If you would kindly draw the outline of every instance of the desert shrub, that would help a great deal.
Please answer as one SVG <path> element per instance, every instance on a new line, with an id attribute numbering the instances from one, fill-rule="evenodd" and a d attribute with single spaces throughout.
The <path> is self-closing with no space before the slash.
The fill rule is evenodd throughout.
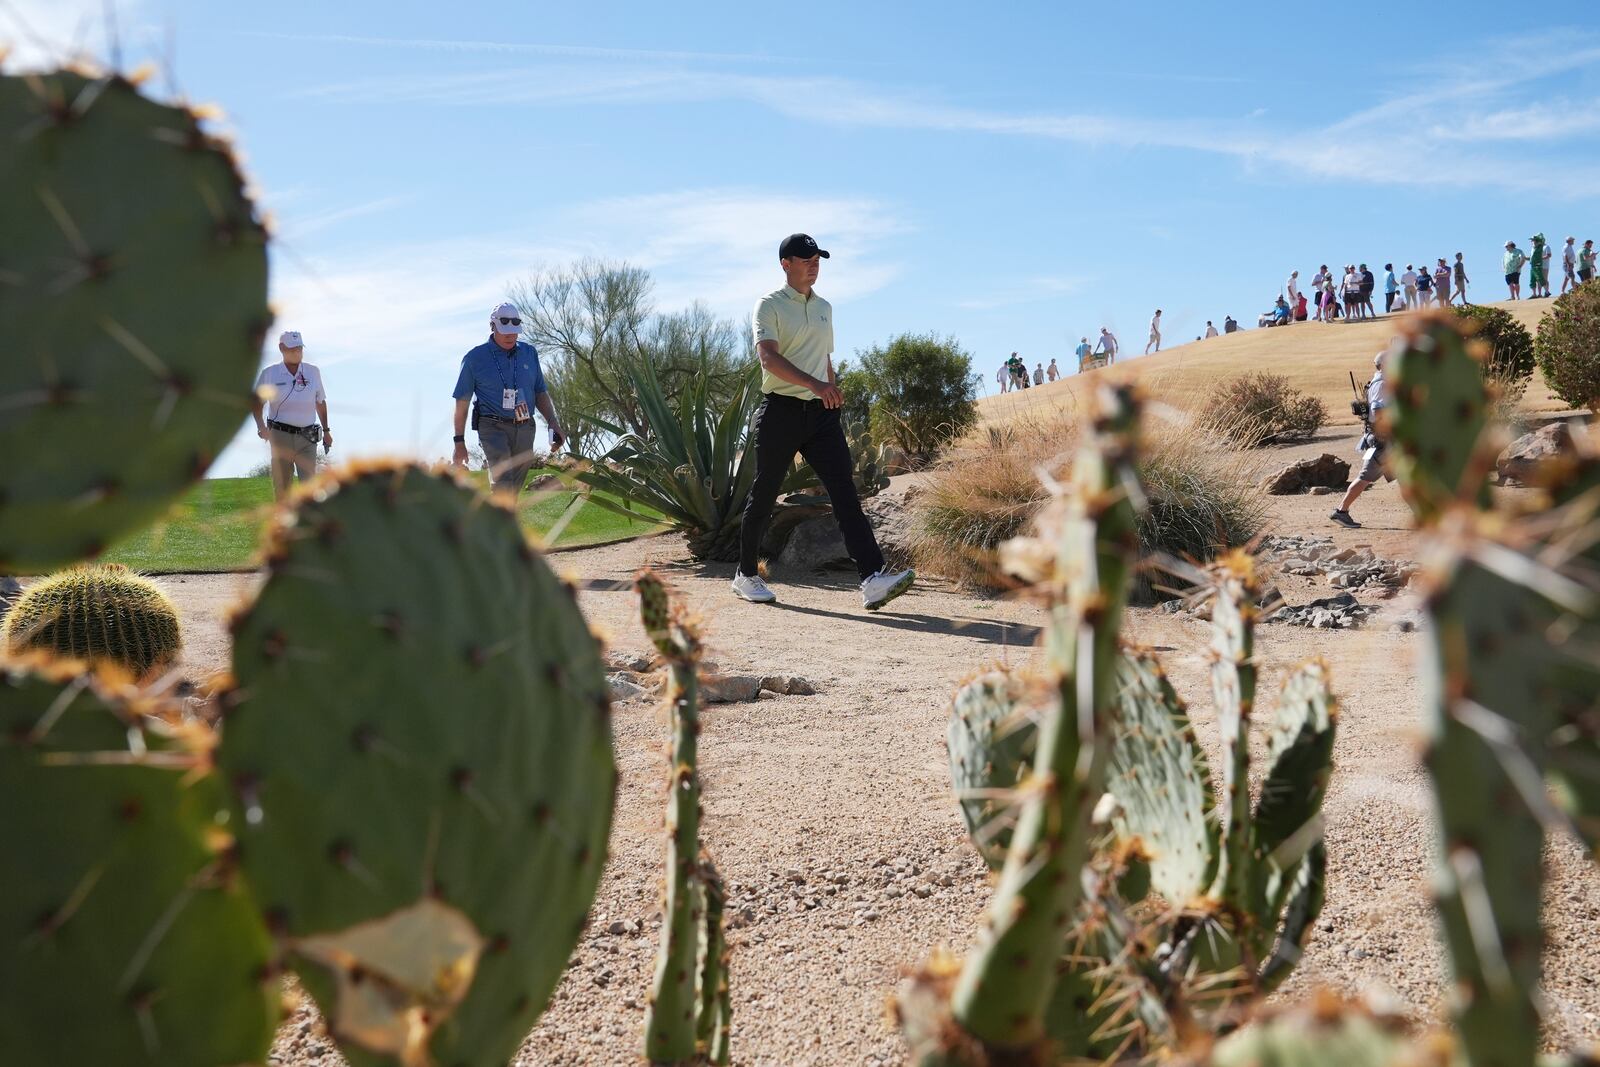
<path id="1" fill-rule="evenodd" d="M 925 463 L 932 460 L 942 446 L 966 433 L 976 422 L 977 377 L 971 371 L 971 357 L 954 338 L 904 333 L 890 340 L 887 344 L 856 352 L 857 367 L 845 370 L 846 415 L 859 413 L 863 400 L 870 415 L 870 425 L 876 441 L 897 446 L 911 459 Z"/>
<path id="2" fill-rule="evenodd" d="M 1009 584 L 996 569 L 999 544 L 1027 532 L 1049 496 L 1040 471 L 1064 478 L 1077 444 L 1076 422 L 1060 417 L 1019 420 L 1004 426 L 983 426 L 949 448 L 911 502 L 915 520 L 910 551 L 918 568 L 974 589 L 996 590 Z M 1211 432 L 1195 423 L 1150 425 L 1140 468 L 1150 505 L 1138 524 L 1142 558 L 1161 554 L 1206 561 L 1226 548 L 1246 544 L 1261 529 L 1267 507 L 1253 459 L 1218 444 Z M 1160 582 L 1142 573 L 1134 595 L 1148 603 Z"/>
<path id="3" fill-rule="evenodd" d="M 1574 407 L 1585 407 L 1600 413 L 1600 281 L 1591 281 L 1558 298 L 1539 323 L 1535 345 L 1536 359 L 1545 381 L 1555 395 Z"/>
<path id="4" fill-rule="evenodd" d="M 1524 394 L 1536 364 L 1533 337 L 1525 327 L 1506 311 L 1482 305 L 1471 305 L 1452 309 L 1456 317 L 1474 326 L 1474 336 L 1488 345 L 1489 353 L 1484 364 L 1484 379 L 1495 388 L 1497 410 L 1503 419 L 1508 417 Z"/>
<path id="5" fill-rule="evenodd" d="M 616 438 L 616 443 L 599 462 L 583 461 L 575 466 L 574 479 L 581 484 L 603 492 L 588 494 L 589 502 L 634 519 L 640 507 L 659 512 L 666 524 L 682 532 L 695 559 L 737 560 L 742 514 L 756 477 L 755 449 L 747 447 L 751 421 L 760 397 L 756 363 L 749 364 L 738 392 L 723 406 L 710 395 L 705 377 L 671 401 L 647 361 L 635 383 L 636 396 L 652 432 L 643 436 L 590 415 L 579 415 Z M 807 465 L 792 468 L 782 490 L 786 494 L 816 486 L 816 477 Z"/>
<path id="6" fill-rule="evenodd" d="M 1200 414 L 1200 425 L 1241 447 L 1256 447 L 1270 443 L 1309 439 L 1326 421 L 1326 411 L 1321 401 L 1296 389 L 1281 375 L 1256 372 L 1219 383 L 1210 394 Z"/>

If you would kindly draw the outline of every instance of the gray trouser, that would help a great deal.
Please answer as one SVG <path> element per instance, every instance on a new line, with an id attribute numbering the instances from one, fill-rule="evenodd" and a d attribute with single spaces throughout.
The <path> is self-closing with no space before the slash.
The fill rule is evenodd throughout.
<path id="1" fill-rule="evenodd" d="M 535 458 L 533 447 L 535 422 L 531 419 L 520 422 L 503 422 L 481 417 L 479 424 L 478 437 L 487 462 L 494 491 L 515 494 L 520 493 Z"/>
<path id="2" fill-rule="evenodd" d="M 302 435 L 291 433 L 270 427 L 269 432 L 271 451 L 271 475 L 276 499 L 282 499 L 290 490 L 296 475 L 304 482 L 316 474 L 316 442 Z"/>

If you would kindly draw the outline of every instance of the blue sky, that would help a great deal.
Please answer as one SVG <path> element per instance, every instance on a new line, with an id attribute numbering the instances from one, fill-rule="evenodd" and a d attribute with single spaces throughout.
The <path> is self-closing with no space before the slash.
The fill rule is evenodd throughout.
<path id="1" fill-rule="evenodd" d="M 1231 313 L 1252 324 L 1294 267 L 1307 277 L 1320 262 L 1416 260 L 1462 251 L 1479 294 L 1499 293 L 1499 246 L 1535 232 L 1600 238 L 1600 11 L 1594 2 L 1371 4 L 1346 28 L 1337 5 L 1141 3 L 697 4 L 327 3 L 221 4 L 171 0 L 120 0 L 117 33 L 124 67 L 152 58 L 169 73 L 152 86 L 222 106 L 276 231 L 272 294 L 282 328 L 300 328 L 327 381 L 339 458 L 392 451 L 435 458 L 448 452 L 450 392 L 461 353 L 484 338 L 486 313 L 512 280 L 584 255 L 627 260 L 652 270 L 663 310 L 698 300 L 742 320 L 759 294 L 777 286 L 776 241 L 803 229 L 832 251 L 817 288 L 835 304 L 839 357 L 905 330 L 955 334 L 987 379 L 1013 348 L 1032 362 L 1063 357 L 1104 322 L 1139 351 L 1151 310 L 1162 306 L 1170 344 Z M 76 47 L 108 55 L 101 0 L 0 0 L 0 38 L 14 41 L 13 66 Z M 235 441 L 213 472 L 236 475 L 265 457 L 252 432 Z"/>

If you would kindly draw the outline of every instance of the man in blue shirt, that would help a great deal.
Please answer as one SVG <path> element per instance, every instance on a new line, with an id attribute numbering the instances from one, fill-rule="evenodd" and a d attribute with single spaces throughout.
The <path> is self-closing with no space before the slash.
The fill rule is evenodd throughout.
<path id="1" fill-rule="evenodd" d="M 533 408 L 543 415 L 548 427 L 551 450 L 558 450 L 566 439 L 549 396 L 534 345 L 517 341 L 521 325 L 520 312 L 513 303 L 501 303 L 490 314 L 491 338 L 464 355 L 454 393 L 454 465 L 465 467 L 468 459 L 465 438 L 469 399 L 473 407 L 471 418 L 486 458 L 495 493 L 517 496 L 535 459 Z"/>

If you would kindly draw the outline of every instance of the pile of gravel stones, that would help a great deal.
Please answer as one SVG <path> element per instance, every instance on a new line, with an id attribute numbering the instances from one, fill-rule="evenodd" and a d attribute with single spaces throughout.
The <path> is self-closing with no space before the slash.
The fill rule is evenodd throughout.
<path id="1" fill-rule="evenodd" d="M 1384 559 L 1375 555 L 1369 547 L 1337 548 L 1330 537 L 1268 536 L 1261 539 L 1257 555 L 1276 560 L 1284 573 L 1300 576 L 1325 576 L 1334 588 L 1363 590 L 1387 599 L 1406 586 L 1420 570 L 1420 566 L 1412 561 Z"/>
<path id="2" fill-rule="evenodd" d="M 1319 629 L 1353 629 L 1362 627 L 1380 613 L 1377 607 L 1357 600 L 1356 591 L 1388 601 L 1408 586 L 1421 567 L 1412 561 L 1382 559 L 1368 547 L 1338 548 L 1331 538 L 1284 535 L 1270 535 L 1262 538 L 1257 547 L 1258 557 L 1275 562 L 1282 573 L 1305 577 L 1322 577 L 1341 592 L 1300 605 L 1289 606 L 1277 585 L 1267 585 L 1260 598 L 1261 620 Z M 1210 604 L 1208 599 L 1189 599 L 1164 602 L 1159 610 L 1209 620 Z M 1421 615 L 1413 610 L 1389 619 L 1389 628 L 1411 632 L 1420 626 Z"/>

